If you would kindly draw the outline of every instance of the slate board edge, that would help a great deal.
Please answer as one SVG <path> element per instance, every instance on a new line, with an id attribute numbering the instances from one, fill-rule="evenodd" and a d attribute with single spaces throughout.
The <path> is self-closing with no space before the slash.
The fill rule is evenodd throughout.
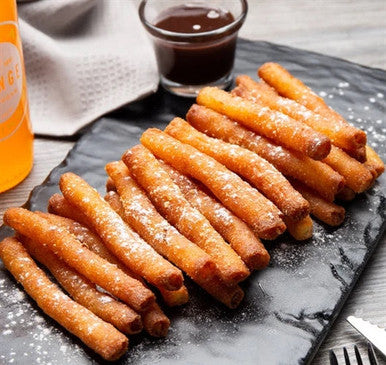
<path id="1" fill-rule="evenodd" d="M 374 244 L 372 249 L 368 250 L 363 262 L 361 266 L 356 270 L 354 278 L 351 282 L 351 285 L 348 286 L 346 292 L 341 297 L 336 306 L 336 311 L 334 316 L 330 319 L 328 324 L 320 333 L 316 338 L 314 344 L 310 349 L 306 356 L 308 360 L 306 364 L 310 364 L 316 355 L 320 347 L 323 343 L 327 335 L 333 326 L 336 320 L 342 311 L 343 307 L 357 283 L 368 263 L 370 259 L 373 255 L 385 233 L 386 227 L 386 221 L 384 221 L 378 235 L 374 240 Z"/>

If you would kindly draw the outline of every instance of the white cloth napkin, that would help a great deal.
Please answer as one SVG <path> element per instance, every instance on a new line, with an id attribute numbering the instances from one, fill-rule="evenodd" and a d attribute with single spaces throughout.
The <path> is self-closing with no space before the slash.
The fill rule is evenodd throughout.
<path id="1" fill-rule="evenodd" d="M 82 127 L 100 116 L 125 104 L 157 90 L 158 79 L 157 68 L 152 46 L 139 20 L 136 7 L 130 0 L 40 0 L 18 2 L 19 21 L 24 53 L 32 124 L 35 133 L 56 136 L 70 136 Z"/>

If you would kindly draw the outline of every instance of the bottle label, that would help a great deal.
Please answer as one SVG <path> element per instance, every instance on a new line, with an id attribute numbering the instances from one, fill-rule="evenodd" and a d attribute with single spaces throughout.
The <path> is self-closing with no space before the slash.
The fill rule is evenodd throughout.
<path id="1" fill-rule="evenodd" d="M 4 36 L 4 31 L 8 30 L 8 34 L 12 33 L 17 27 L 16 23 L 10 22 L 3 23 L 0 23 L 0 45 L 0 141 L 10 136 L 17 130 L 25 116 L 25 103 L 21 102 L 23 98 L 23 66 L 20 51 L 17 44 L 11 43 L 12 39 L 7 40 L 1 37 L 2 32 Z"/>
<path id="2" fill-rule="evenodd" d="M 5 42 L 7 43 L 0 43 L 0 117 L 0 123 L 7 121 L 14 113 L 20 101 L 22 90 L 22 79 L 20 55 L 16 46 L 11 43 Z"/>

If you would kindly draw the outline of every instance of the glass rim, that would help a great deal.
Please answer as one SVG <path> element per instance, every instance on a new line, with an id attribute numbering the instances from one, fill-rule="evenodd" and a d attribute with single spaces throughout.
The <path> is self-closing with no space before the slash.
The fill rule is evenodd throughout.
<path id="1" fill-rule="evenodd" d="M 185 41 L 189 38 L 189 42 L 199 41 L 212 38 L 212 36 L 216 37 L 222 34 L 228 33 L 230 34 L 235 32 L 239 30 L 245 19 L 248 11 L 248 5 L 247 0 L 238 0 L 242 6 L 241 13 L 233 22 L 226 25 L 222 27 L 212 30 L 204 32 L 192 33 L 186 33 L 170 31 L 157 27 L 146 20 L 144 12 L 145 12 L 145 8 L 149 0 L 142 0 L 139 6 L 139 16 L 142 23 L 146 28 L 152 35 L 167 39 L 173 41 Z"/>

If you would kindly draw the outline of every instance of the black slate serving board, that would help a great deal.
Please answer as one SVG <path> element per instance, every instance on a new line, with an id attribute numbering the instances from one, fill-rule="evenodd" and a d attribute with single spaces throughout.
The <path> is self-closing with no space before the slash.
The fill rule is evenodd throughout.
<path id="1" fill-rule="evenodd" d="M 294 242 L 287 234 L 268 244 L 272 259 L 269 269 L 253 274 L 242 286 L 247 294 L 239 309 L 231 311 L 218 304 L 197 286 L 187 281 L 192 300 L 182 308 L 166 309 L 172 323 L 168 337 L 164 339 L 154 339 L 142 334 L 131 339 L 130 350 L 119 363 L 125 364 L 302 364 L 310 362 L 383 234 L 385 226 L 386 179 L 383 175 L 371 189 L 346 205 L 347 217 L 343 225 L 335 229 L 316 223 L 314 237 L 303 243 Z M 235 73 L 245 73 L 254 76 L 258 66 L 267 61 L 278 61 L 327 99 L 329 104 L 355 125 L 367 131 L 369 142 L 386 161 L 385 89 L 386 72 L 361 66 L 322 55 L 267 43 L 239 40 Z M 68 170 L 78 173 L 103 193 L 106 176 L 104 172 L 105 163 L 119 158 L 124 150 L 138 143 L 139 137 L 146 128 L 153 126 L 163 128 L 174 115 L 183 117 L 192 101 L 177 98 L 160 90 L 154 95 L 121 109 L 98 121 L 84 134 L 63 162 L 53 170 L 45 182 L 33 190 L 26 206 L 33 210 L 45 210 L 48 197 L 58 191 L 57 184 L 60 175 Z M 1 267 L 0 276 L 0 363 L 31 364 L 80 364 L 103 362 L 75 338 L 52 321 L 27 297 L 9 274 Z M 0 231 L 0 238 L 10 233 L 4 226 Z"/>

